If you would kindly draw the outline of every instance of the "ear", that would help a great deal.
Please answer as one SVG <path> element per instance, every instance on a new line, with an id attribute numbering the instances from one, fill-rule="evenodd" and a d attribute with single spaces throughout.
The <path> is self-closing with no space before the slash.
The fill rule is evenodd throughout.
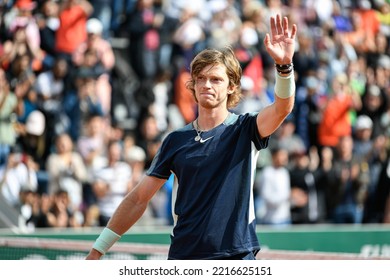
<path id="1" fill-rule="evenodd" d="M 230 86 L 229 86 L 227 90 L 228 90 L 228 94 L 233 94 L 235 91 L 237 87 L 233 85 L 232 85 Z"/>

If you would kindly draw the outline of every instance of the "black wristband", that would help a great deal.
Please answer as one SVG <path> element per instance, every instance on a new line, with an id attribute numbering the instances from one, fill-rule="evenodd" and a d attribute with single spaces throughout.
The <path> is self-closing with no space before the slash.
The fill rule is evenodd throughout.
<path id="1" fill-rule="evenodd" d="M 287 64 L 276 64 L 275 62 L 275 66 L 278 73 L 283 74 L 288 74 L 292 72 L 293 70 L 293 63 Z"/>

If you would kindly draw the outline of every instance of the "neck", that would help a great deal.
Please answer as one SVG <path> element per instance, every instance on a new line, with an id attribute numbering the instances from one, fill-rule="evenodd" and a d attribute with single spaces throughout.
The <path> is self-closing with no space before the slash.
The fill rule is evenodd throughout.
<path id="1" fill-rule="evenodd" d="M 207 111 L 207 112 L 200 110 L 199 113 L 197 120 L 198 129 L 205 131 L 210 130 L 214 128 L 219 125 L 225 121 L 229 114 L 229 112 L 227 109 L 223 111 Z"/>

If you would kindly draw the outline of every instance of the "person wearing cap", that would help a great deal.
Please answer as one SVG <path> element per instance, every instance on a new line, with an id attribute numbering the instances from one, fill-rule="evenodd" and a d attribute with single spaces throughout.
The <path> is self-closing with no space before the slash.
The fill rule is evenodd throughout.
<path id="1" fill-rule="evenodd" d="M 366 86 L 366 90 L 362 98 L 362 108 L 358 111 L 358 115 L 365 115 L 371 118 L 373 122 L 372 133 L 372 137 L 375 138 L 383 133 L 383 129 L 380 123 L 381 116 L 386 112 L 387 108 L 387 103 L 389 102 L 382 91 L 380 87 L 375 84 L 370 84 Z"/>
<path id="2" fill-rule="evenodd" d="M 43 135 L 45 131 L 46 127 L 46 122 L 44 114 L 41 111 L 37 110 L 33 110 L 27 117 L 27 119 L 25 125 L 25 129 L 26 133 L 38 137 Z"/>
<path id="3" fill-rule="evenodd" d="M 359 115 L 354 126 L 354 147 L 353 151 L 355 155 L 360 157 L 366 160 L 373 148 L 373 142 L 371 137 L 373 130 L 373 122 L 369 116 L 363 115 Z"/>
<path id="4" fill-rule="evenodd" d="M 388 138 L 384 132 L 376 136 L 373 136 L 374 122 L 368 115 L 360 115 L 356 120 L 354 127 L 354 142 L 353 153 L 363 164 L 368 166 L 369 172 L 369 181 L 367 199 L 364 208 L 364 222 L 378 222 L 377 218 L 376 207 L 375 194 L 377 190 L 382 171 L 381 170 L 386 164 L 388 157 Z"/>
<path id="5" fill-rule="evenodd" d="M 17 145 L 19 145 L 25 154 L 31 158 L 31 163 L 36 171 L 38 179 L 38 191 L 40 194 L 47 193 L 47 187 L 48 177 L 45 165 L 48 154 L 51 147 L 51 143 L 46 142 L 46 118 L 43 113 L 39 110 L 33 110 L 28 114 L 24 123 L 20 123 L 20 132 L 19 136 L 17 140 Z"/>

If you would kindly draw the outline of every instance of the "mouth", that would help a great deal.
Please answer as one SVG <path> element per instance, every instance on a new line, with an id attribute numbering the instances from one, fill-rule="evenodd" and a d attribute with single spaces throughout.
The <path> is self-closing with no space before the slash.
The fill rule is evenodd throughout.
<path id="1" fill-rule="evenodd" d="M 203 92 L 199 94 L 201 95 L 199 96 L 206 97 L 214 97 L 214 94 L 209 92 Z"/>

